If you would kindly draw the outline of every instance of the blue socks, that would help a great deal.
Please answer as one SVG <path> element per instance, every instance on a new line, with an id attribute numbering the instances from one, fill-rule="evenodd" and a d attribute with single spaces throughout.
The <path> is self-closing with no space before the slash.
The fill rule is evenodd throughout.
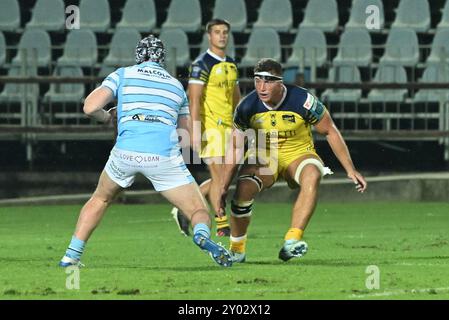
<path id="1" fill-rule="evenodd" d="M 203 236 L 208 239 L 210 238 L 210 229 L 206 224 L 202 223 L 199 223 L 194 226 L 193 231 L 194 235 L 196 235 L 198 234 Z"/>
<path id="2" fill-rule="evenodd" d="M 85 245 L 85 241 L 83 241 L 79 239 L 72 235 L 72 239 L 68 248 L 66 251 L 65 255 L 70 258 L 80 260 L 82 254 L 84 250 Z"/>

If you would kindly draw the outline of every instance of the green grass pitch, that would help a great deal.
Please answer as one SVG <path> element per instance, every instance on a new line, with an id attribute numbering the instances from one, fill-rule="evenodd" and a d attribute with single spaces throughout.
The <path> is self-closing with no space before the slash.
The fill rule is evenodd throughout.
<path id="1" fill-rule="evenodd" d="M 87 266 L 80 270 L 80 289 L 66 289 L 67 275 L 57 264 L 70 240 L 81 206 L 0 207 L 0 299 L 224 299 L 449 299 L 449 203 L 385 203 L 319 204 L 305 235 L 310 250 L 305 257 L 285 263 L 276 258 L 290 221 L 290 204 L 283 203 L 269 204 L 256 203 L 247 246 L 247 263 L 236 264 L 231 268 L 221 268 L 195 246 L 190 238 L 182 237 L 171 219 L 170 205 L 112 205 L 87 245 L 82 261 Z M 379 289 L 370 289 L 366 287 L 367 278 L 375 276 L 369 271 L 368 266 L 377 266 L 379 271 Z"/>

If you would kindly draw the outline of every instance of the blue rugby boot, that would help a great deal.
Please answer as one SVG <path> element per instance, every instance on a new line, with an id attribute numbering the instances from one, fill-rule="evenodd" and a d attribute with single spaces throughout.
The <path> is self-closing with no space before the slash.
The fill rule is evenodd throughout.
<path id="1" fill-rule="evenodd" d="M 84 267 L 84 264 L 81 263 L 80 260 L 71 258 L 65 255 L 64 255 L 60 262 L 59 261 L 59 266 L 64 268 L 72 266 L 83 267 Z"/>
<path id="2" fill-rule="evenodd" d="M 293 240 L 287 240 L 284 244 L 279 253 L 279 259 L 286 261 L 290 260 L 291 258 L 300 257 L 304 256 L 307 253 L 308 247 L 307 243 L 303 241 Z"/>
<path id="3" fill-rule="evenodd" d="M 199 246 L 202 250 L 206 251 L 215 262 L 221 266 L 226 267 L 232 267 L 232 259 L 231 255 L 225 248 L 218 244 L 207 238 L 203 235 L 197 232 L 193 237 L 194 243 Z"/>

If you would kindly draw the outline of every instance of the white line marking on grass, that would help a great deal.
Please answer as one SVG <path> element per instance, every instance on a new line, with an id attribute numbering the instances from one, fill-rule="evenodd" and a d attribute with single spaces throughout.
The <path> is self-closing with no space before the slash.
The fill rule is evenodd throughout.
<path id="1" fill-rule="evenodd" d="M 449 292 L 449 287 L 445 287 L 441 288 L 433 288 L 411 289 L 401 289 L 389 291 L 371 293 L 367 294 L 353 294 L 348 297 L 351 298 L 363 298 L 378 297 L 382 297 L 409 294 L 407 295 L 414 294 L 423 294 L 421 293 L 430 294 L 434 293 L 433 294 Z"/>

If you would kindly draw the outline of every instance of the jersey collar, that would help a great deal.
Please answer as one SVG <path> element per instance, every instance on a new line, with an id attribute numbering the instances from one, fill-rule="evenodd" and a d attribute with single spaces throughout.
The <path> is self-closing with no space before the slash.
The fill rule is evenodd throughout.
<path id="1" fill-rule="evenodd" d="M 207 53 L 213 57 L 214 58 L 222 62 L 225 62 L 226 60 L 226 56 L 223 58 L 219 56 L 214 53 L 209 49 L 207 49 Z"/>
<path id="2" fill-rule="evenodd" d="M 286 89 L 285 85 L 282 85 L 283 89 L 284 87 L 283 94 L 283 95 L 281 99 L 278 103 L 278 104 L 273 107 L 271 107 L 264 102 L 262 100 L 263 105 L 269 110 L 274 111 L 272 110 L 276 110 L 281 106 L 285 99 L 287 94 L 287 87 Z"/>

